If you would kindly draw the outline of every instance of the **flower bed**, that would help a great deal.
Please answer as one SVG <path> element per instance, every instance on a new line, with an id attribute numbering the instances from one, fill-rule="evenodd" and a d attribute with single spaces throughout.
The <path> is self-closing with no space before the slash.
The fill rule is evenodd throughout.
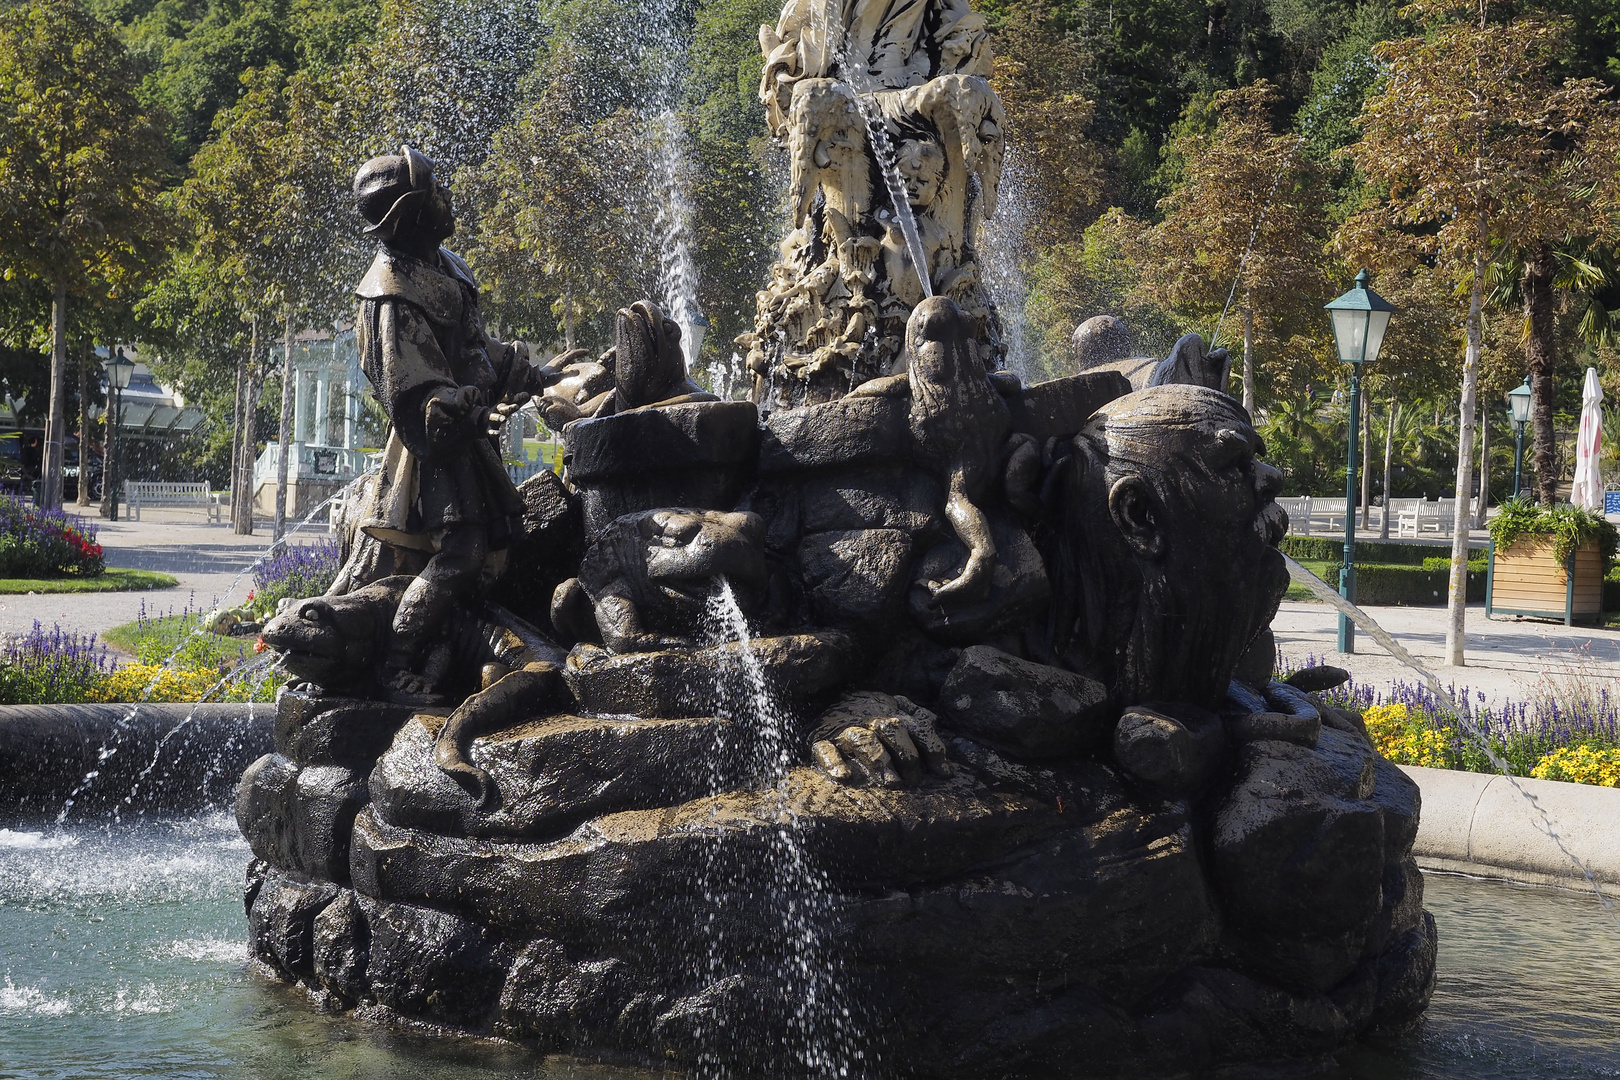
<path id="1" fill-rule="evenodd" d="M 44 579 L 67 577 L 88 577 L 101 574 L 104 569 L 103 549 L 96 541 L 96 530 L 86 519 L 56 511 L 42 511 L 14 497 L 0 495 L 0 578 L 21 578 Z"/>
<path id="2" fill-rule="evenodd" d="M 0 705 L 76 703 L 273 701 L 282 680 L 271 670 L 267 659 L 253 657 L 250 642 L 198 631 L 203 616 L 192 611 L 151 617 L 143 610 L 137 623 L 108 635 L 138 654 L 135 662 L 121 663 L 92 635 L 79 635 L 54 627 L 47 631 L 37 621 L 31 634 L 0 638 Z"/>
<path id="3" fill-rule="evenodd" d="M 80 703 L 90 700 L 90 691 L 113 672 L 116 666 L 105 646 L 98 644 L 95 635 L 82 635 L 64 631 L 58 626 L 46 631 L 37 620 L 29 634 L 0 636 L 0 705 L 31 704 Z"/>
<path id="4" fill-rule="evenodd" d="M 276 555 L 258 565 L 254 571 L 255 588 L 249 596 L 249 605 L 262 617 L 272 617 L 280 600 L 290 598 L 303 598 L 322 595 L 334 582 L 341 566 L 339 545 L 334 541 L 321 541 L 311 544 L 285 547 Z"/>
<path id="5" fill-rule="evenodd" d="M 1383 695 L 1354 682 L 1326 696 L 1337 703 L 1360 711 L 1378 752 L 1396 764 L 1487 773 L 1500 771 L 1484 749 L 1485 745 L 1518 776 L 1620 787 L 1620 714 L 1605 690 L 1594 699 L 1569 705 L 1517 703 L 1499 711 L 1483 708 L 1484 696 L 1451 688 L 1468 724 L 1460 722 L 1450 704 L 1438 699 L 1424 687 L 1399 683 Z"/>

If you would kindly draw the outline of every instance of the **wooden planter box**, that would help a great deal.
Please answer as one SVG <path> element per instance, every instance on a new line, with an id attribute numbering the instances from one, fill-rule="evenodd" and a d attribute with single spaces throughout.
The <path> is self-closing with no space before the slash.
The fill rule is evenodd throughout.
<path id="1" fill-rule="evenodd" d="M 1487 593 L 1487 615 L 1504 614 L 1559 620 L 1567 624 L 1603 621 L 1603 559 L 1595 543 L 1579 547 L 1564 564 L 1554 559 L 1554 543 L 1551 537 L 1524 537 L 1506 549 L 1499 550 L 1492 544 Z"/>

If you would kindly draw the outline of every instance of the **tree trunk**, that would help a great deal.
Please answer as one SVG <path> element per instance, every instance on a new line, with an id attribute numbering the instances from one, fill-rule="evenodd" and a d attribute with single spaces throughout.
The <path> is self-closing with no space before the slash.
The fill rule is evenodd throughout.
<path id="1" fill-rule="evenodd" d="M 1391 509 L 1391 484 L 1393 437 L 1393 429 L 1398 411 L 1397 399 L 1392 395 L 1386 415 L 1386 437 L 1384 453 L 1383 487 L 1384 511 L 1381 520 L 1380 539 L 1385 541 L 1389 540 L 1389 529 Z"/>
<path id="2" fill-rule="evenodd" d="M 87 507 L 91 505 L 89 461 L 92 429 L 89 411 L 92 388 L 91 370 L 94 353 L 92 347 L 86 346 L 80 357 L 79 430 L 78 469 L 79 473 L 75 503 L 80 507 Z"/>
<path id="3" fill-rule="evenodd" d="M 66 432 L 65 410 L 67 358 L 66 353 L 66 326 L 67 286 L 65 279 L 56 283 L 53 298 L 52 311 L 50 383 L 38 505 L 46 509 L 59 509 L 62 503 L 63 481 L 63 445 Z"/>
<path id="4" fill-rule="evenodd" d="M 1246 305 L 1243 314 L 1243 407 L 1253 418 L 1255 407 L 1255 382 L 1253 346 L 1254 318 L 1252 312 L 1252 305 Z"/>
<path id="5" fill-rule="evenodd" d="M 1521 280 L 1525 311 L 1524 357 L 1531 378 L 1532 400 L 1533 453 L 1538 498 L 1545 505 L 1552 505 L 1556 497 L 1557 474 L 1553 408 L 1556 353 L 1555 302 L 1553 287 L 1555 264 L 1550 247 L 1542 243 L 1527 260 Z"/>
<path id="6" fill-rule="evenodd" d="M 279 540 L 284 536 L 286 517 L 289 462 L 289 446 L 293 400 L 294 372 L 292 363 L 294 334 L 292 317 L 289 315 L 286 321 L 284 345 L 284 360 L 282 368 L 282 384 L 279 416 L 277 480 L 273 540 Z"/>
<path id="7" fill-rule="evenodd" d="M 1371 394 L 1365 394 L 1362 399 L 1362 445 L 1363 457 L 1360 479 L 1360 499 L 1361 527 L 1364 530 L 1370 529 L 1370 481 L 1372 457 L 1371 450 Z"/>
<path id="8" fill-rule="evenodd" d="M 1453 524 L 1452 560 L 1448 601 L 1447 662 L 1454 667 L 1465 666 L 1465 644 L 1467 589 L 1467 563 L 1469 548 L 1469 501 L 1472 491 L 1474 425 L 1478 402 L 1477 390 L 1482 331 L 1481 323 L 1487 263 L 1482 251 L 1476 254 L 1468 322 L 1459 414 L 1459 439 L 1455 493 L 1456 503 Z M 1486 235 L 1481 222 L 1480 236 Z"/>
<path id="9" fill-rule="evenodd" d="M 1491 471 L 1490 467 L 1489 408 L 1482 408 L 1480 418 L 1480 451 L 1479 494 L 1477 507 L 1473 515 L 1472 527 L 1477 530 L 1485 527 L 1490 498 L 1490 489 Z"/>
<path id="10" fill-rule="evenodd" d="M 572 351 L 575 347 L 576 333 L 571 288 L 565 288 L 562 300 L 565 338 L 565 351 Z"/>
<path id="11" fill-rule="evenodd" d="M 232 490 L 231 509 L 231 519 L 233 526 L 236 520 L 237 503 L 240 493 L 240 466 L 242 450 L 243 411 L 245 387 L 246 360 L 241 360 L 236 364 L 235 395 L 229 471 L 225 484 Z"/>
<path id="12" fill-rule="evenodd" d="M 254 318 L 251 324 L 250 350 L 244 376 L 242 419 L 240 428 L 241 446 L 233 498 L 233 521 L 237 535 L 254 535 L 254 493 L 253 477 L 255 466 L 257 433 L 256 422 L 258 393 L 260 336 L 258 319 Z"/>

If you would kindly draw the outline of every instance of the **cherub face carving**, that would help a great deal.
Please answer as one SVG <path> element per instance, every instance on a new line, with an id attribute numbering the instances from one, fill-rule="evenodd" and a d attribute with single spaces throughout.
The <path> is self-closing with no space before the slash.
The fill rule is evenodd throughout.
<path id="1" fill-rule="evenodd" d="M 897 151 L 897 165 L 906 189 L 909 203 L 916 209 L 925 209 L 937 200 L 944 181 L 946 162 L 944 151 L 938 144 L 928 140 L 908 139 L 901 143 Z"/>

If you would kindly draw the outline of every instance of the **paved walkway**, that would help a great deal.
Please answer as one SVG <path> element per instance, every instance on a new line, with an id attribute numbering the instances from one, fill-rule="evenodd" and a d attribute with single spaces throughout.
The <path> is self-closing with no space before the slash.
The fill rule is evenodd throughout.
<path id="1" fill-rule="evenodd" d="M 1367 612 L 1444 683 L 1484 694 L 1489 702 L 1518 701 L 1577 693 L 1595 695 L 1605 689 L 1620 699 L 1620 631 L 1504 617 L 1487 619 L 1483 605 L 1470 605 L 1466 623 L 1465 668 L 1444 665 L 1447 617 L 1445 607 L 1368 607 Z M 1324 604 L 1285 601 L 1273 626 L 1283 658 L 1299 664 L 1311 656 L 1352 671 L 1358 681 L 1385 686 L 1397 681 L 1416 682 L 1418 677 L 1364 633 L 1357 633 L 1357 654 L 1348 657 L 1337 653 L 1337 612 Z"/>
<path id="2" fill-rule="evenodd" d="M 36 620 L 48 627 L 54 623 L 73 631 L 101 634 L 111 627 L 134 621 L 141 610 L 165 613 L 186 608 L 210 610 L 222 603 L 242 604 L 252 586 L 251 574 L 245 572 L 271 544 L 269 526 L 260 523 L 254 536 L 238 536 L 228 524 L 211 524 L 200 510 L 145 510 L 142 521 L 96 522 L 109 567 L 162 571 L 180 579 L 179 588 L 141 592 L 77 594 L 0 595 L 0 634 L 29 630 Z M 295 539 L 307 542 L 326 536 L 325 524 L 308 527 Z"/>

